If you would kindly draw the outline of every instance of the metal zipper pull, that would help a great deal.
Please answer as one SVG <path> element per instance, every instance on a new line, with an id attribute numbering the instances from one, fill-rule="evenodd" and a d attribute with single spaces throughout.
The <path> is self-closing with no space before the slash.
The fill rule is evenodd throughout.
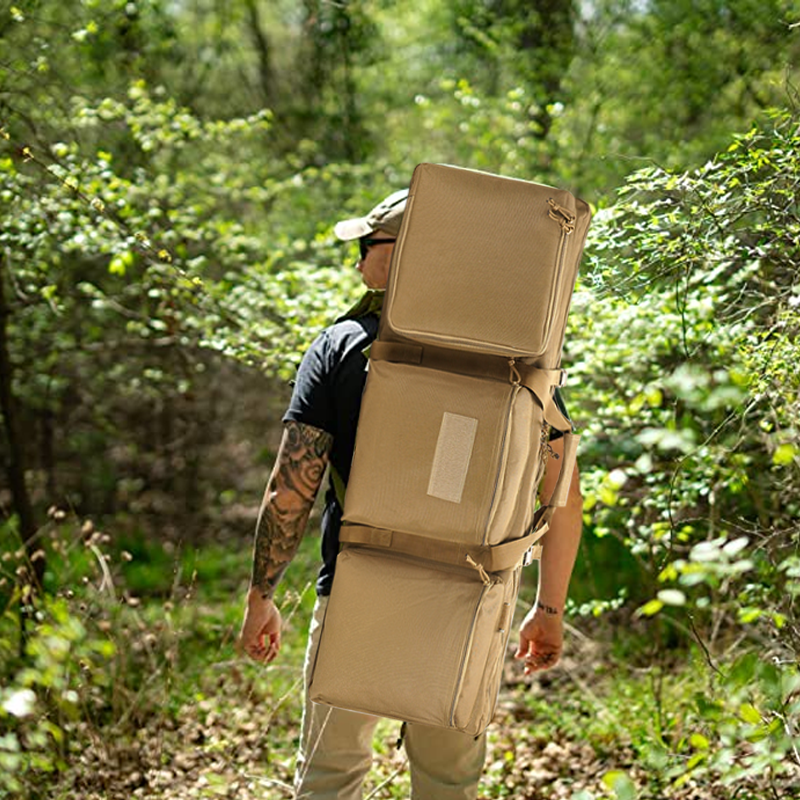
<path id="1" fill-rule="evenodd" d="M 477 570 L 485 586 L 492 586 L 494 582 L 482 564 L 477 562 L 467 553 L 466 558 L 467 563 L 475 569 Z"/>
<path id="2" fill-rule="evenodd" d="M 550 218 L 558 222 L 566 236 L 570 234 L 575 230 L 576 215 L 558 204 L 550 197 L 548 204 L 550 208 L 548 214 Z"/>

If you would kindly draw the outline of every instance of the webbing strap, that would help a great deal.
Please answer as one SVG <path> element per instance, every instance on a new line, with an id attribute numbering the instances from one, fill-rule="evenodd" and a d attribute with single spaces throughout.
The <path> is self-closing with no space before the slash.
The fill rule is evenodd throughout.
<path id="1" fill-rule="evenodd" d="M 559 473 L 555 487 L 547 505 L 540 507 L 534 515 L 533 530 L 537 530 L 539 526 L 549 527 L 550 521 L 556 509 L 566 505 L 575 465 L 578 445 L 580 436 L 572 433 L 565 433 L 563 440 L 564 444 Z"/>
<path id="2" fill-rule="evenodd" d="M 393 551 L 454 565 L 463 566 L 469 564 L 468 557 L 489 572 L 498 572 L 511 569 L 541 556 L 541 546 L 535 544 L 546 532 L 548 524 L 542 525 L 534 532 L 524 537 L 494 546 L 471 546 L 375 527 L 344 523 L 340 532 L 340 542 L 386 548 Z"/>
<path id="3" fill-rule="evenodd" d="M 423 346 L 409 343 L 376 340 L 370 347 L 370 359 L 420 365 L 426 367 L 504 381 L 509 381 L 512 368 L 514 379 L 534 393 L 543 408 L 545 421 L 554 428 L 562 432 L 571 431 L 571 424 L 558 408 L 553 399 L 552 387 L 563 385 L 566 372 L 560 369 L 542 369 L 514 360 L 511 368 L 506 357 L 427 345 Z"/>

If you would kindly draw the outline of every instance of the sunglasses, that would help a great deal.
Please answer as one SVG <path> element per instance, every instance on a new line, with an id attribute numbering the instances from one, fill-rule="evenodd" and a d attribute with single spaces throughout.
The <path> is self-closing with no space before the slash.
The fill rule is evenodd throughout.
<path id="1" fill-rule="evenodd" d="M 368 250 L 372 246 L 380 244 L 393 243 L 397 240 L 393 238 L 384 239 L 362 238 L 359 240 L 360 256 L 362 260 L 366 258 Z"/>

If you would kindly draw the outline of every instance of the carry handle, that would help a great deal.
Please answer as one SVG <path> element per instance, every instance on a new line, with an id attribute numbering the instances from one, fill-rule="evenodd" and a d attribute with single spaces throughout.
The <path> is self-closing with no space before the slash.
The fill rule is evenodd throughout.
<path id="1" fill-rule="evenodd" d="M 553 493 L 547 505 L 556 508 L 562 507 L 566 505 L 573 474 L 579 440 L 581 436 L 571 433 L 565 433 L 563 437 L 564 443 L 564 449 L 560 471 Z"/>
<path id="2" fill-rule="evenodd" d="M 552 494 L 547 505 L 539 508 L 534 516 L 532 531 L 537 532 L 548 527 L 556 509 L 566 505 L 574 469 L 580 436 L 572 433 L 565 433 L 563 437 L 564 446 L 558 478 Z"/>

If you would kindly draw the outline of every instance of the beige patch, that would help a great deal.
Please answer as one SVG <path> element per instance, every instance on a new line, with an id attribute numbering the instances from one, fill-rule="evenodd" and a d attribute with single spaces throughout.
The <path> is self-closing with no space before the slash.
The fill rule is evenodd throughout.
<path id="1" fill-rule="evenodd" d="M 478 423 L 477 419 L 446 412 L 443 416 L 433 461 L 427 494 L 434 497 L 455 503 L 460 503 L 471 457 Z"/>

